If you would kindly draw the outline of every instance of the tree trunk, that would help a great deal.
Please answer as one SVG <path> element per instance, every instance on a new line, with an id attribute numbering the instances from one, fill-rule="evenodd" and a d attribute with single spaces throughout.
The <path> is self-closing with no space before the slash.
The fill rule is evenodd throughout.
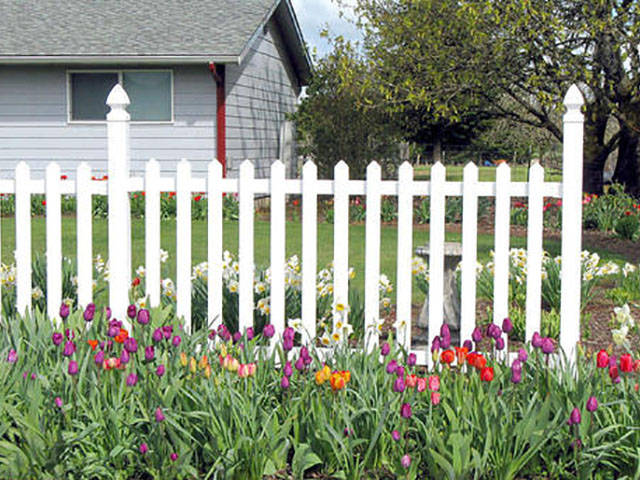
<path id="1" fill-rule="evenodd" d="M 434 163 L 438 162 L 442 162 L 442 144 L 441 139 L 439 134 L 438 133 L 435 139 L 434 138 L 433 155 L 433 161 Z"/>
<path id="2" fill-rule="evenodd" d="M 587 193 L 601 195 L 603 192 L 603 170 L 610 150 L 605 144 L 605 136 L 608 119 L 608 111 L 601 103 L 597 101 L 588 105 L 585 113 L 584 136 L 583 187 L 583 191 Z"/>
<path id="3" fill-rule="evenodd" d="M 638 175 L 638 145 L 640 139 L 638 133 L 627 126 L 623 125 L 620 132 L 620 138 L 618 146 L 618 158 L 613 178 L 614 182 L 622 184 L 626 192 L 636 197 L 640 196 L 640 187 Z"/>

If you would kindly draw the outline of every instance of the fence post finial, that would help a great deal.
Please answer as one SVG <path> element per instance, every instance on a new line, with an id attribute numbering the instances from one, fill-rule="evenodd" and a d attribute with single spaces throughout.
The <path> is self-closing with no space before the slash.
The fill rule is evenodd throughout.
<path id="1" fill-rule="evenodd" d="M 125 120 L 129 120 L 129 115 L 126 109 L 130 104 L 130 100 L 125 90 L 120 84 L 116 84 L 112 89 L 107 98 L 106 103 L 111 109 L 107 116 L 107 120 L 116 120 L 120 119 Z M 118 118 L 113 117 L 114 113 L 117 116 L 126 115 L 126 117 Z"/>

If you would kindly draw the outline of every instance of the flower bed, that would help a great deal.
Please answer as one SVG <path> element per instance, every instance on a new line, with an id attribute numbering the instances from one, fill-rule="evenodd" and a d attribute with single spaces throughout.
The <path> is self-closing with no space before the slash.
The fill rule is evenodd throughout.
<path id="1" fill-rule="evenodd" d="M 594 358 L 579 357 L 575 373 L 552 365 L 558 361 L 553 340 L 536 335 L 528 350 L 521 349 L 513 361 L 503 360 L 497 348 L 512 329 L 510 322 L 478 329 L 462 348 L 452 348 L 446 327 L 441 332 L 431 371 L 415 365 L 415 360 L 390 341 L 368 353 L 350 350 L 342 343 L 329 350 L 295 347 L 299 338 L 291 327 L 278 336 L 268 323 L 260 336 L 250 330 L 234 336 L 224 326 L 213 332 L 184 333 L 168 309 L 143 310 L 129 307 L 130 328 L 109 316 L 108 310 L 92 308 L 71 313 L 63 304 L 64 324 L 56 329 L 40 315 L 2 323 L 0 337 L 0 478 L 297 478 L 312 474 L 320 478 L 565 478 L 582 477 L 617 478 L 636 473 L 639 436 L 638 363 L 627 353 L 618 360 L 603 350 Z"/>

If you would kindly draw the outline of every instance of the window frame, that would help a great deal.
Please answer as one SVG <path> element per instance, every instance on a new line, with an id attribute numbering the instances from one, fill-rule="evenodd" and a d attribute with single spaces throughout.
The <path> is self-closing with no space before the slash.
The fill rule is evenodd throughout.
<path id="1" fill-rule="evenodd" d="M 72 90 L 72 83 L 71 78 L 72 74 L 81 73 L 109 73 L 118 75 L 118 84 L 124 87 L 123 82 L 124 73 L 132 72 L 137 73 L 168 72 L 170 79 L 170 100 L 171 118 L 168 120 L 131 120 L 131 123 L 138 124 L 163 125 L 161 124 L 171 125 L 175 123 L 174 84 L 174 74 L 173 69 L 68 69 L 66 73 L 67 114 L 67 124 L 106 124 L 107 120 L 87 120 L 73 119 Z"/>

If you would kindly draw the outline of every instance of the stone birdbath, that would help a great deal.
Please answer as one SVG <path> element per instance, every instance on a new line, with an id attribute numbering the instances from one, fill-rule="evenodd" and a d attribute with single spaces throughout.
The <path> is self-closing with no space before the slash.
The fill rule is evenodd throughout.
<path id="1" fill-rule="evenodd" d="M 456 280 L 456 269 L 462 258 L 462 244 L 455 242 L 445 242 L 444 247 L 444 277 L 443 294 L 444 322 L 449 326 L 452 336 L 452 345 L 459 339 L 460 323 L 460 296 Z M 417 322 L 418 327 L 425 329 L 427 339 L 429 338 L 428 325 L 428 306 L 429 300 L 427 295 Z M 417 247 L 415 251 L 416 255 L 422 257 L 428 264 L 430 255 L 429 245 Z"/>

